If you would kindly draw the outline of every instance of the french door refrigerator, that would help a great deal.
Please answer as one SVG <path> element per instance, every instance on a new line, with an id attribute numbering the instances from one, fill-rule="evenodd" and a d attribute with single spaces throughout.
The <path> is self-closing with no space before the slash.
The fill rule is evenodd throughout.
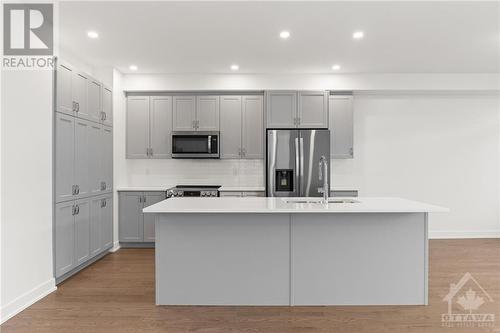
<path id="1" fill-rule="evenodd" d="M 322 196 L 323 180 L 320 180 L 320 160 L 323 155 L 326 159 L 328 165 L 327 180 L 330 187 L 330 131 L 322 129 L 320 130 L 308 129 L 268 129 L 266 132 L 266 142 L 267 146 L 266 155 L 266 195 L 269 197 L 318 197 Z"/>

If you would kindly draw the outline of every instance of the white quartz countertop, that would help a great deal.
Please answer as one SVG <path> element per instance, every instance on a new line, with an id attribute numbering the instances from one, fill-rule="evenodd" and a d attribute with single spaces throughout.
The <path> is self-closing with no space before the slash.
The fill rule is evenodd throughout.
<path id="1" fill-rule="evenodd" d="M 132 191 L 164 191 L 175 186 L 176 185 L 168 185 L 164 186 L 120 186 L 115 189 L 119 192 Z M 265 191 L 265 186 L 236 186 L 230 185 L 226 186 L 224 185 L 219 188 L 219 191 L 236 192 L 260 192 Z M 330 191 L 353 191 L 357 190 L 356 188 L 342 187 L 332 187 Z"/>
<path id="2" fill-rule="evenodd" d="M 353 198 L 359 202 L 353 203 L 331 203 L 324 205 L 320 203 L 289 203 L 285 202 L 284 198 L 248 197 L 243 198 L 231 197 L 221 197 L 219 198 L 171 198 L 160 202 L 143 209 L 143 213 L 377 213 L 448 212 L 448 208 L 433 205 L 425 203 L 398 198 L 380 197 L 369 197 Z"/>

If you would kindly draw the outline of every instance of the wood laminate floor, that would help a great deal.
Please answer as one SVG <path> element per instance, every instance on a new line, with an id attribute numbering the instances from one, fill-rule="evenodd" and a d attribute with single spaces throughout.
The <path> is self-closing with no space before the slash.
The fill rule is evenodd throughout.
<path id="1" fill-rule="evenodd" d="M 104 258 L 58 286 L 58 290 L 9 320 L 0 327 L 2 333 L 39 332 L 62 333 L 85 332 L 127 333 L 136 332 L 201 332 L 205 333 L 226 332 L 435 332 L 500 332 L 500 239 L 480 239 L 476 240 L 434 240 L 430 242 L 430 259 L 429 306 L 297 307 L 171 307 L 154 305 L 154 251 L 150 249 L 123 249 Z M 476 297 L 483 297 L 485 303 L 471 313 L 493 313 L 496 317 L 495 327 L 442 327 L 441 314 L 447 313 L 447 304 L 441 300 L 449 292 L 449 283 L 457 283 L 466 272 L 470 272 L 492 298 L 494 302 L 489 302 L 476 286 L 471 286 L 477 293 Z M 454 311 L 464 311 L 455 305 Z"/>

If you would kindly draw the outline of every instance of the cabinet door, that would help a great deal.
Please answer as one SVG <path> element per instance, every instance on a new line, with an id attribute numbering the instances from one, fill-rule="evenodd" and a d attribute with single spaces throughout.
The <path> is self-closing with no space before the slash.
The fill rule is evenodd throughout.
<path id="1" fill-rule="evenodd" d="M 296 127 L 297 109 L 297 93 L 294 91 L 268 91 L 266 97 L 267 103 L 267 107 L 266 111 L 267 115 L 267 121 L 266 128 L 292 128 Z"/>
<path id="2" fill-rule="evenodd" d="M 194 96 L 173 96 L 173 131 L 194 131 L 195 129 L 196 109 Z"/>
<path id="3" fill-rule="evenodd" d="M 143 242 L 143 216 L 142 209 L 143 205 L 142 200 L 143 192 L 119 192 L 119 240 L 122 242 Z"/>
<path id="4" fill-rule="evenodd" d="M 75 73 L 73 76 L 72 85 L 72 89 L 73 99 L 76 103 L 75 114 L 76 116 L 84 119 L 91 120 L 88 110 L 87 103 L 87 97 L 88 81 L 87 77 L 82 73 Z"/>
<path id="5" fill-rule="evenodd" d="M 243 120 L 242 133 L 242 141 L 243 157 L 249 159 L 259 159 L 263 158 L 263 142 L 264 138 L 263 119 L 263 100 L 262 96 L 243 96 L 242 99 L 243 110 L 242 115 Z"/>
<path id="6" fill-rule="evenodd" d="M 144 239 L 143 237 L 144 242 L 155 242 L 155 214 L 143 214 L 144 228 L 143 233 L 144 231 Z M 145 198 L 144 207 L 147 207 L 161 201 L 165 199 L 165 195 L 164 192 L 145 192 Z"/>
<path id="7" fill-rule="evenodd" d="M 75 229 L 73 211 L 74 200 L 68 202 L 60 203 L 55 205 L 55 271 L 56 277 L 59 277 L 66 273 L 75 267 L 74 257 L 75 258 L 74 252 L 75 244 Z"/>
<path id="8" fill-rule="evenodd" d="M 102 251 L 101 231 L 102 209 L 102 202 L 103 200 L 102 195 L 98 197 L 93 197 L 90 202 L 90 256 L 92 257 L 98 254 Z"/>
<path id="9" fill-rule="evenodd" d="M 113 122 L 112 98 L 112 91 L 110 88 L 103 86 L 102 91 L 102 100 L 101 104 L 102 106 L 103 118 L 102 122 L 103 124 L 108 126 L 112 126 Z"/>
<path id="10" fill-rule="evenodd" d="M 55 119 L 55 195 L 56 203 L 73 199 L 74 171 L 74 128 L 75 118 L 68 115 L 56 112 Z"/>
<path id="11" fill-rule="evenodd" d="M 220 96 L 220 132 L 221 140 L 220 144 L 221 152 L 220 157 L 223 159 L 239 159 L 241 156 L 241 147 L 242 149 L 241 140 L 242 108 L 242 98 L 239 96 Z"/>
<path id="12" fill-rule="evenodd" d="M 89 130 L 89 179 L 90 195 L 96 195 L 102 193 L 101 185 L 101 181 L 103 181 L 102 171 L 102 164 L 103 164 L 101 152 L 103 148 L 102 146 L 101 133 L 103 126 L 97 123 L 91 123 Z"/>
<path id="13" fill-rule="evenodd" d="M 330 115 L 329 128 L 331 132 L 331 144 L 332 150 L 331 155 L 335 158 L 341 159 L 342 158 L 353 158 L 353 95 L 334 95 L 329 97 L 329 111 Z"/>
<path id="14" fill-rule="evenodd" d="M 102 126 L 101 135 L 101 145 L 100 149 L 101 155 L 101 180 L 103 183 L 102 191 L 111 191 L 113 184 L 113 132 L 111 127 Z"/>
<path id="15" fill-rule="evenodd" d="M 78 198 L 85 197 L 90 194 L 90 165 L 92 162 L 89 155 L 90 151 L 90 142 L 91 122 L 83 119 L 76 118 L 75 120 L 74 141 L 75 139 L 74 146 L 74 183 L 77 187 L 76 196 Z"/>
<path id="16" fill-rule="evenodd" d="M 87 261 L 90 257 L 90 203 L 89 199 L 85 199 L 81 200 L 77 200 L 75 203 L 75 232 L 75 265 L 77 266 Z"/>
<path id="17" fill-rule="evenodd" d="M 101 103 L 102 98 L 101 97 L 102 88 L 101 83 L 96 80 L 90 79 L 88 81 L 88 102 L 87 104 L 89 119 L 94 122 L 101 122 L 102 115 L 101 112 L 102 108 Z"/>
<path id="18" fill-rule="evenodd" d="M 298 98 L 298 123 L 300 128 L 328 128 L 328 93 L 324 91 L 300 91 Z"/>
<path id="19" fill-rule="evenodd" d="M 171 154 L 171 143 L 172 121 L 172 98 L 168 96 L 154 96 L 150 98 L 150 128 L 151 156 L 153 158 L 168 158 Z"/>
<path id="20" fill-rule="evenodd" d="M 73 115 L 74 109 L 73 99 L 72 92 L 72 83 L 73 71 L 71 67 L 65 64 L 62 64 L 58 62 L 57 66 L 56 79 L 56 111 L 71 115 Z"/>
<path id="21" fill-rule="evenodd" d="M 102 197 L 101 220 L 101 245 L 103 250 L 112 247 L 113 243 L 113 201 L 112 194 Z"/>
<path id="22" fill-rule="evenodd" d="M 127 99 L 127 109 L 126 132 L 126 158 L 148 158 L 147 150 L 149 149 L 149 97 L 139 96 L 129 96 Z"/>
<path id="23" fill-rule="evenodd" d="M 197 126 L 197 130 L 202 131 L 219 131 L 219 96 L 197 96 L 197 109 L 196 114 Z"/>

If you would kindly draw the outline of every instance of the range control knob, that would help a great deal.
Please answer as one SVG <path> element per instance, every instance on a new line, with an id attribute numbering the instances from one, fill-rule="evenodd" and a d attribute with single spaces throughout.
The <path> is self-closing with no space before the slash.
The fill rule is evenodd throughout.
<path id="1" fill-rule="evenodd" d="M 207 193 L 205 191 L 201 191 L 201 197 L 205 197 Z"/>

